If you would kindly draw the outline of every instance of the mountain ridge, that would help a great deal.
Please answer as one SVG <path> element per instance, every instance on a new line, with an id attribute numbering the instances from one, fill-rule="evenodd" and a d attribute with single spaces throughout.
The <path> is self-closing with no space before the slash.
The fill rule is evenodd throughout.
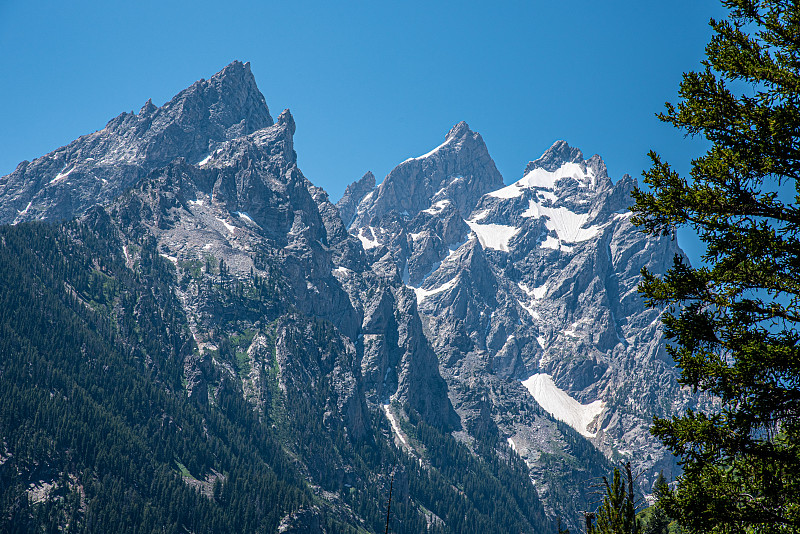
<path id="1" fill-rule="evenodd" d="M 508 476 L 530 493 L 519 529 L 529 531 L 542 505 L 550 520 L 560 516 L 572 527 L 577 526 L 579 508 L 589 504 L 588 483 L 619 458 L 632 458 L 645 487 L 659 470 L 676 475 L 676 465 L 647 433 L 648 419 L 695 403 L 674 384 L 674 372 L 665 356 L 658 310 L 645 310 L 635 290 L 642 265 L 660 273 L 678 247 L 667 238 L 643 238 L 630 224 L 626 202 L 635 183 L 627 174 L 613 183 L 599 155 L 586 160 L 580 150 L 558 140 L 539 158 L 528 163 L 521 179 L 506 186 L 480 134 L 461 121 L 448 131 L 443 143 L 424 155 L 401 162 L 378 186 L 371 172 L 352 184 L 336 204 L 300 172 L 294 147 L 295 121 L 288 109 L 273 120 L 247 63 L 234 62 L 208 80 L 200 80 L 159 108 L 149 100 L 137 114 L 122 114 L 98 131 L 20 167 L 0 180 L 0 222 L 18 224 L 35 219 L 57 221 L 78 216 L 77 223 L 115 236 L 116 257 L 134 274 L 154 261 L 163 263 L 191 350 L 181 352 L 182 394 L 207 409 L 220 409 L 234 397 L 260 420 L 281 422 L 282 445 L 327 511 L 354 525 L 370 516 L 351 498 L 355 487 L 375 500 L 373 482 L 386 486 L 388 472 L 375 474 L 377 456 L 406 455 L 398 476 L 402 496 L 428 504 L 408 507 L 409 526 L 425 516 L 430 531 L 457 531 L 458 517 L 426 500 L 423 489 L 448 472 L 440 488 L 465 482 L 442 458 L 455 458 L 477 472 L 479 462 L 496 467 L 493 477 Z M 551 403 L 566 396 L 578 405 L 603 404 L 589 422 L 563 424 Z M 287 511 L 286 524 L 322 524 L 323 511 Z M 520 499 L 503 494 L 502 511 L 522 510 Z M 480 499 L 466 495 L 468 513 L 483 518 Z M 306 446 L 304 424 L 320 435 Z M 504 492 L 490 477 L 484 477 L 489 492 Z M 544 375 L 533 390 L 522 381 Z M 455 457 L 434 453 L 442 442 Z"/>

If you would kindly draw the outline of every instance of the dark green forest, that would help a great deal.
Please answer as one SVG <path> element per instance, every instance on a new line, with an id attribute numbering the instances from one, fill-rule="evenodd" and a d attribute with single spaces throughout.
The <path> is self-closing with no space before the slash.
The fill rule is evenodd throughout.
<path id="1" fill-rule="evenodd" d="M 414 412 L 404 426 L 425 456 L 424 460 L 399 451 L 392 443 L 390 427 L 381 410 L 372 412 L 368 435 L 360 440 L 349 439 L 342 423 L 324 424 L 322 411 L 331 386 L 324 381 L 300 402 L 288 403 L 278 387 L 267 388 L 263 414 L 243 397 L 241 384 L 229 379 L 222 380 L 213 403 L 185 394 L 184 360 L 197 350 L 181 308 L 171 288 L 179 282 L 174 265 L 160 256 L 152 239 L 140 241 L 136 268 L 127 268 L 118 232 L 104 211 L 98 209 L 83 220 L 57 225 L 34 223 L 0 227 L 0 479 L 0 532 L 275 532 L 287 514 L 309 514 L 309 524 L 333 532 L 383 532 L 390 476 L 395 475 L 390 532 L 461 532 L 556 531 L 545 515 L 524 463 L 509 450 L 502 461 L 489 444 L 472 451 L 445 432 L 425 423 Z M 289 308 L 279 302 L 278 281 L 255 279 L 217 286 L 222 302 L 264 314 L 263 329 Z M 323 321 L 296 317 L 322 339 L 333 327 Z M 217 356 L 235 361 L 237 336 L 220 343 Z M 350 466 L 354 476 L 342 477 L 341 465 Z"/>

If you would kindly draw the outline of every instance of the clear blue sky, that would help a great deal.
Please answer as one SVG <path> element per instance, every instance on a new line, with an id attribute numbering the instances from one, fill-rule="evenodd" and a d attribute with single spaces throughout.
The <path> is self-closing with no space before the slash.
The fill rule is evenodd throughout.
<path id="1" fill-rule="evenodd" d="M 122 111 L 138 110 L 149 97 L 159 106 L 198 78 L 208 78 L 234 59 L 248 61 L 274 117 L 288 106 L 297 121 L 296 145 L 299 166 L 306 176 L 338 199 L 347 184 L 371 169 L 379 181 L 399 162 L 437 146 L 452 125 L 463 119 L 482 135 L 507 184 L 519 178 L 528 160 L 535 159 L 557 139 L 564 139 L 589 155 L 600 153 L 615 180 L 626 172 L 638 178 L 648 163 L 646 151 L 656 148 L 681 171 L 704 146 L 653 118 L 666 101 L 675 101 L 682 71 L 699 68 L 709 36 L 708 19 L 725 13 L 713 0 L 496 2 L 404 1 L 341 2 L 292 0 L 251 2 L 161 1 L 126 2 L 0 0 L 0 175 L 10 173 L 19 161 L 37 157 L 101 127 Z"/>

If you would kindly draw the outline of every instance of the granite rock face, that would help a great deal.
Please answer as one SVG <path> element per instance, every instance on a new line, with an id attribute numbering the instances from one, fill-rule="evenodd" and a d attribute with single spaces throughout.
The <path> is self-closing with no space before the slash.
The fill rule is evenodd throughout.
<path id="1" fill-rule="evenodd" d="M 645 236 L 630 224 L 630 194 L 636 182 L 628 176 L 612 181 L 600 156 L 588 158 L 562 140 L 527 165 L 520 180 L 506 187 L 480 135 L 460 121 L 430 153 L 401 162 L 377 187 L 372 172 L 350 185 L 336 204 L 300 172 L 294 147 L 295 121 L 287 109 L 274 122 L 247 63 L 234 62 L 208 80 L 199 81 L 159 108 L 149 102 L 137 113 L 123 113 L 101 129 L 32 162 L 24 162 L 0 181 L 0 223 L 101 217 L 120 239 L 127 267 L 136 270 L 142 243 L 154 243 L 159 253 L 174 266 L 176 292 L 196 345 L 183 364 L 186 393 L 212 405 L 227 384 L 239 383 L 237 393 L 263 414 L 267 389 L 278 387 L 285 402 L 318 410 L 323 426 L 355 445 L 370 436 L 379 410 L 408 421 L 412 415 L 449 432 L 472 447 L 507 458 L 512 449 L 524 459 L 549 514 L 569 518 L 593 500 L 588 482 L 608 472 L 610 460 L 631 459 L 646 492 L 658 471 L 676 475 L 675 461 L 648 433 L 653 416 L 671 415 L 699 402 L 676 385 L 676 370 L 666 354 L 659 310 L 648 310 L 636 290 L 642 267 L 663 274 L 679 250 L 674 239 Z M 313 482 L 332 470 L 343 484 L 357 475 L 335 450 L 324 460 L 305 457 L 308 479 Z M 281 528 L 297 532 L 319 523 L 319 513 L 309 508 L 286 517 Z M 425 455 L 405 442 L 409 454 Z"/>
<path id="2" fill-rule="evenodd" d="M 581 151 L 560 140 L 527 166 L 520 180 L 504 188 L 479 137 L 461 123 L 451 130 L 445 143 L 427 155 L 402 162 L 359 205 L 349 232 L 360 239 L 372 262 L 393 262 L 407 287 L 414 291 L 422 319 L 450 389 L 450 399 L 472 437 L 491 433 L 509 442 L 529 463 L 533 476 L 543 475 L 540 454 L 554 451 L 570 431 L 546 417 L 510 415 L 509 405 L 532 415 L 543 409 L 589 441 L 610 460 L 628 458 L 634 463 L 646 492 L 661 469 L 669 476 L 678 474 L 674 459 L 648 432 L 652 419 L 691 407 L 698 400 L 677 386 L 675 368 L 666 353 L 659 310 L 647 309 L 636 290 L 642 266 L 655 273 L 664 273 L 676 254 L 682 254 L 673 237 L 646 237 L 630 224 L 630 194 L 636 182 L 627 175 L 613 183 L 600 156 L 585 159 Z M 542 486 L 543 497 L 551 490 Z"/>
<path id="3" fill-rule="evenodd" d="M 81 214 L 94 205 L 111 201 L 126 189 L 134 185 L 150 171 L 181 157 L 192 163 L 199 162 L 224 142 L 272 125 L 273 121 L 263 96 L 258 89 L 248 63 L 234 62 L 208 80 L 201 80 L 181 92 L 161 107 L 156 107 L 150 100 L 136 113 L 123 113 L 110 121 L 102 130 L 83 136 L 69 144 L 31 162 L 24 161 L 9 175 L 0 178 L 0 222 L 5 224 L 30 220 L 62 220 Z"/>
<path id="4" fill-rule="evenodd" d="M 371 171 L 365 174 L 362 178 L 348 185 L 342 197 L 336 204 L 336 206 L 343 222 L 347 225 L 351 223 L 356 211 L 357 206 L 365 196 L 374 190 L 375 186 L 375 177 Z"/>
<path id="5" fill-rule="evenodd" d="M 423 156 L 408 159 L 393 169 L 377 189 L 360 203 L 354 220 L 350 226 L 357 228 L 368 226 L 380 226 L 380 221 L 390 212 L 395 211 L 405 218 L 413 218 L 432 205 L 450 205 L 462 215 L 467 215 L 478 198 L 485 193 L 502 185 L 502 177 L 491 158 L 480 134 L 471 131 L 466 123 L 462 121 L 452 128 L 441 145 Z"/>
<path id="6" fill-rule="evenodd" d="M 347 434 L 356 441 L 366 435 L 371 420 L 366 406 L 395 401 L 438 426 L 455 429 L 459 423 L 412 299 L 398 277 L 371 268 L 359 240 L 349 235 L 337 209 L 322 190 L 310 183 L 298 168 L 293 138 L 297 125 L 287 109 L 274 121 L 247 63 L 233 62 L 208 80 L 198 81 L 158 108 L 149 100 L 138 113 L 123 113 L 98 130 L 32 162 L 22 162 L 13 173 L 0 179 L 0 222 L 14 224 L 33 219 L 52 221 L 72 218 L 102 205 L 122 236 L 127 264 L 135 269 L 139 244 L 154 239 L 162 256 L 174 264 L 179 284 L 175 289 L 189 322 L 197 349 L 185 362 L 187 393 L 214 402 L 214 393 L 227 378 L 240 379 L 245 397 L 259 410 L 259 393 L 268 379 L 264 369 L 274 354 L 286 399 L 307 397 L 309 384 L 327 392 L 326 410 L 343 423 Z M 397 317 L 380 335 L 390 339 L 377 371 L 361 361 L 374 352 L 364 331 L 364 308 L 359 297 L 375 286 L 394 294 L 385 313 Z M 261 333 L 240 349 L 252 361 L 248 371 L 229 366 L 220 356 L 227 338 L 271 330 L 269 341 Z M 252 284 L 269 293 L 269 307 L 230 294 Z M 375 185 L 370 172 L 351 189 L 353 204 Z M 362 372 L 387 377 L 379 384 L 362 382 Z"/>

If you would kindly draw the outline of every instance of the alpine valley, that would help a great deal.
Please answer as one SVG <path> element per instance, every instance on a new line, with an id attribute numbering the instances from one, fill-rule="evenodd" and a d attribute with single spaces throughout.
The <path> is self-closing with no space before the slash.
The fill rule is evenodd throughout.
<path id="1" fill-rule="evenodd" d="M 699 399 L 677 385 L 677 372 L 666 352 L 659 310 L 648 309 L 637 291 L 641 267 L 662 275 L 680 251 L 673 237 L 647 237 L 630 224 L 632 177 L 609 178 L 604 161 L 559 141 L 526 166 L 518 180 L 506 186 L 480 135 L 461 121 L 429 153 L 401 162 L 378 186 L 372 172 L 350 185 L 336 204 L 301 173 L 293 146 L 295 121 L 287 109 L 274 120 L 247 63 L 233 62 L 208 80 L 200 80 L 159 108 L 149 101 L 136 113 L 122 113 L 104 127 L 0 177 L 0 506 L 1 532 L 385 532 L 390 491 L 389 531 L 412 533 L 557 532 L 557 521 L 574 530 L 597 501 L 596 482 L 621 461 L 631 461 L 641 492 L 648 495 L 659 471 L 671 480 L 679 473 L 675 459 L 648 433 L 653 416 L 668 416 L 693 407 Z"/>

